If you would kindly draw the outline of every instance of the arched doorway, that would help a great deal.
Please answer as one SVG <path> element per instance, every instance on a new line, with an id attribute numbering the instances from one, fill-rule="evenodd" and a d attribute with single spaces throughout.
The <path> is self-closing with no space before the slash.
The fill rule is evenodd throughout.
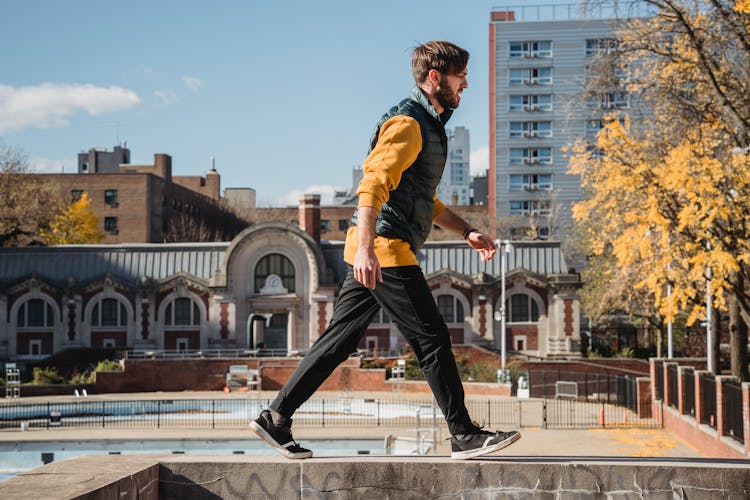
<path id="1" fill-rule="evenodd" d="M 263 347 L 266 349 L 276 351 L 284 351 L 285 354 L 288 350 L 288 313 L 282 313 L 280 314 L 273 314 L 264 329 L 263 336 Z"/>

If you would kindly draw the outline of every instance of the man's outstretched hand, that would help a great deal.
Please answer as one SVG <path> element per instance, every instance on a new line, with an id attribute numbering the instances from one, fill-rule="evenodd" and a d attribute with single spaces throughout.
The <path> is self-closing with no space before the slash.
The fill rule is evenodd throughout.
<path id="1" fill-rule="evenodd" d="M 467 237 L 466 239 L 470 246 L 471 246 L 480 253 L 482 261 L 487 261 L 493 258 L 497 250 L 497 246 L 494 240 L 487 235 L 478 231 L 472 231 Z"/>

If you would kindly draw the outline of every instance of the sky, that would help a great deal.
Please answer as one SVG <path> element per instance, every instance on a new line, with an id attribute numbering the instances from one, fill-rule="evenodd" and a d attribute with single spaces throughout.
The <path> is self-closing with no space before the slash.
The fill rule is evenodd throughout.
<path id="1" fill-rule="evenodd" d="M 206 175 L 214 157 L 222 188 L 255 188 L 258 207 L 295 205 L 303 193 L 320 193 L 324 204 L 330 201 L 333 191 L 351 188 L 353 168 L 364 160 L 375 123 L 384 112 L 407 96 L 413 84 L 410 66 L 410 49 L 432 39 L 448 39 L 471 52 L 468 70 L 469 87 L 447 127 L 464 126 L 471 132 L 471 173 L 483 172 L 488 167 L 488 26 L 491 12 L 496 5 L 519 5 L 524 2 L 497 3 L 491 0 L 324 0 L 308 1 L 276 0 L 256 1 L 130 0 L 124 3 L 105 0 L 4 0 L 0 28 L 0 142 L 25 152 L 34 172 L 77 172 L 77 153 L 127 143 L 133 164 L 153 164 L 153 154 L 166 153 L 172 157 L 173 175 Z"/>

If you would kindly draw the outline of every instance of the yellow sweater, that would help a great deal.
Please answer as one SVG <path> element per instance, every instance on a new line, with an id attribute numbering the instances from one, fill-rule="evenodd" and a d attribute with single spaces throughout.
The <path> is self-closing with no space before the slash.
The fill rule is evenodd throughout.
<path id="1" fill-rule="evenodd" d="M 388 120 L 381 126 L 376 146 L 363 162 L 363 180 L 358 184 L 359 206 L 368 206 L 380 210 L 382 204 L 388 201 L 390 192 L 398 186 L 403 172 L 413 164 L 421 150 L 422 139 L 419 124 L 415 119 L 408 116 L 398 115 Z M 376 236 L 374 240 L 374 250 L 381 267 L 389 267 L 417 265 L 417 259 L 409 244 L 401 239 L 392 239 Z M 357 226 L 349 227 L 345 243 L 344 260 L 353 266 L 358 244 Z M 446 207 L 435 195 L 435 204 L 433 219 Z"/>

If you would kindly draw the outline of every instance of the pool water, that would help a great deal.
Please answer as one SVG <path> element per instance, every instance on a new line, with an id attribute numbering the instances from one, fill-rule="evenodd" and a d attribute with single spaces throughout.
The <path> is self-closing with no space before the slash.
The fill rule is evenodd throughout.
<path id="1" fill-rule="evenodd" d="M 218 454 L 222 455 L 241 454 L 263 455 L 278 453 L 259 439 L 231 440 L 199 440 L 184 439 L 180 440 L 113 440 L 91 441 L 55 441 L 0 443 L 0 482 L 23 472 L 28 471 L 53 461 L 58 461 L 86 455 L 151 454 Z M 315 439 L 304 441 L 303 445 L 313 450 L 316 456 L 348 456 L 366 454 L 385 454 L 385 442 L 381 439 Z"/>

